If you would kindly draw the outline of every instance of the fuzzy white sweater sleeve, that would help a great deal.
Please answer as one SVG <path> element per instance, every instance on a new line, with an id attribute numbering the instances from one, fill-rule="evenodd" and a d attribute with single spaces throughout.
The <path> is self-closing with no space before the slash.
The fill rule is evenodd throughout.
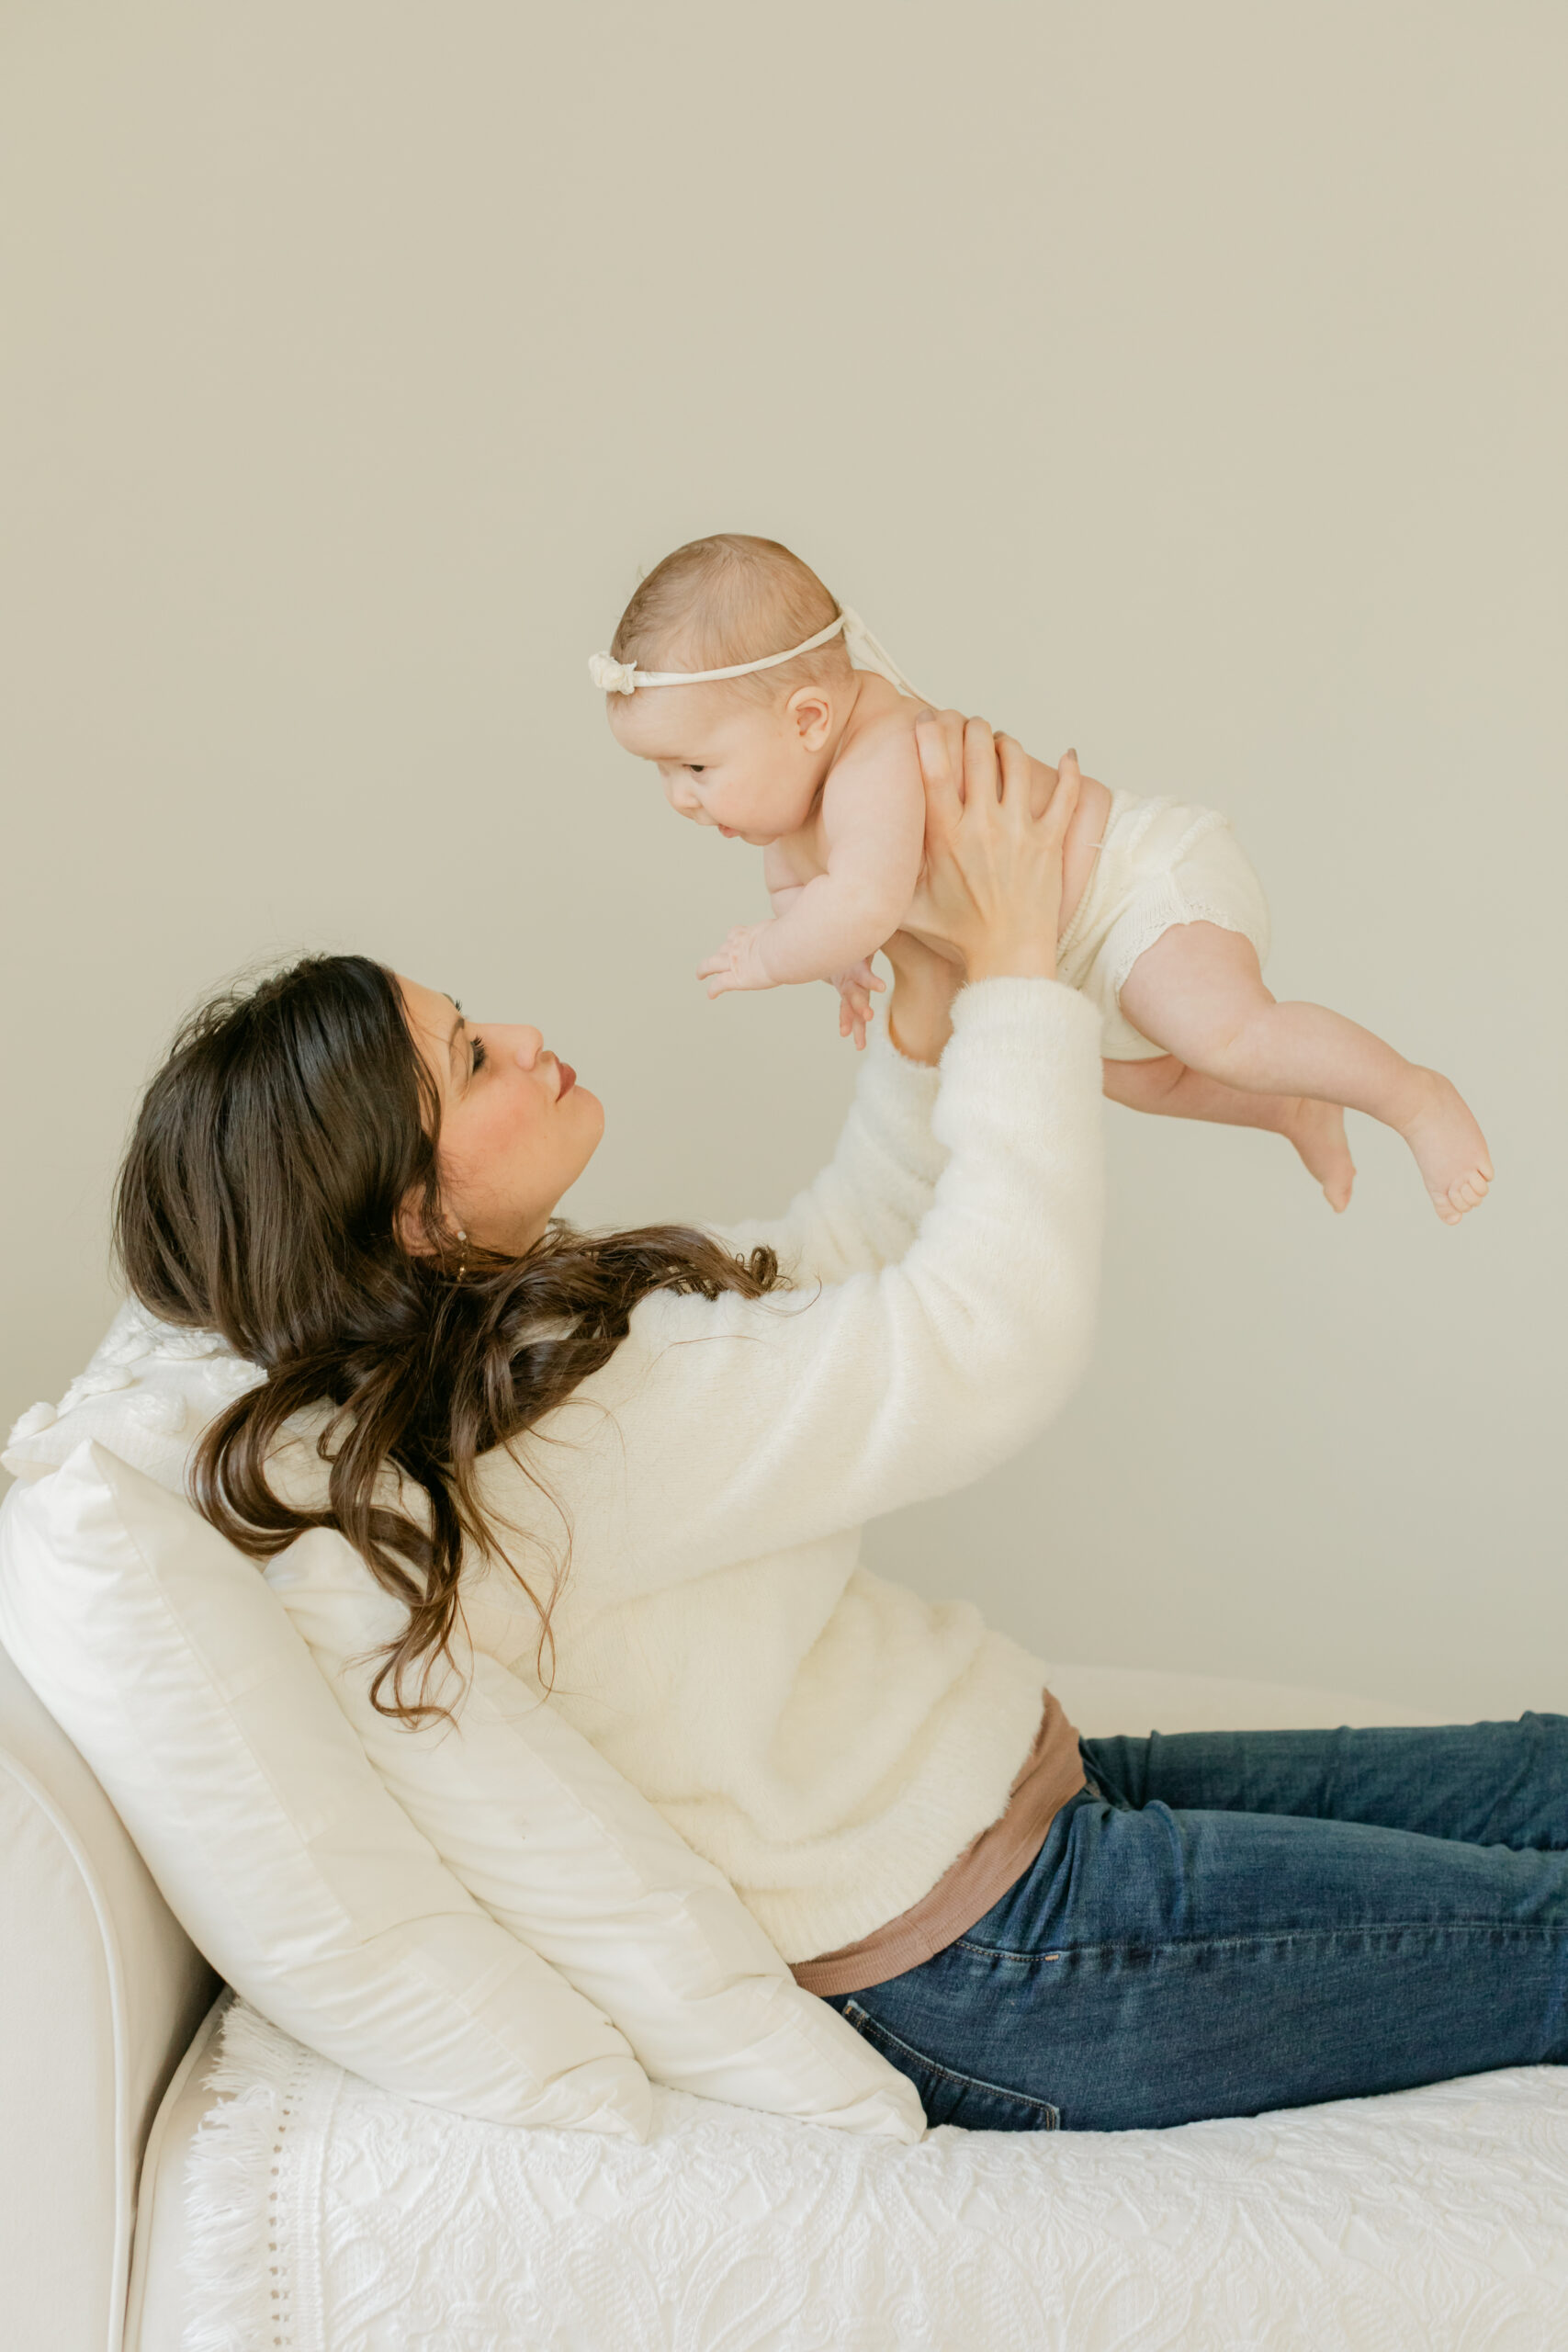
<path id="1" fill-rule="evenodd" d="M 859 1270 L 755 1300 L 654 1295 L 640 1304 L 617 1354 L 546 1425 L 553 1436 L 577 1442 L 605 1408 L 615 1417 L 626 1497 L 637 1506 L 625 1529 L 624 1572 L 645 1589 L 829 1533 L 969 1482 L 1006 1458 L 1060 1408 L 1086 1364 L 1095 1314 L 1102 1212 L 1099 1015 L 1075 991 L 1043 978 L 996 978 L 964 989 L 957 999 L 930 1132 L 946 1162 L 929 1191 L 920 1141 L 890 1142 L 884 1080 L 904 1073 L 870 1070 L 833 1166 L 794 1213 L 786 1239 L 820 1270 L 849 1259 Z M 900 1257 L 883 1260 L 925 1196 L 928 1204 Z"/>

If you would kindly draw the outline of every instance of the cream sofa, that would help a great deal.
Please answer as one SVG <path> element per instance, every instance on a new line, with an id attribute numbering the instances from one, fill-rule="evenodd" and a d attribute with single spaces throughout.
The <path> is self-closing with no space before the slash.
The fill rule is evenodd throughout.
<path id="1" fill-rule="evenodd" d="M 6 1899 L 0 1917 L 0 2077 L 7 2124 L 0 2163 L 0 2274 L 7 2352 L 178 2352 L 190 2310 L 182 2268 L 184 2165 L 198 2122 L 214 2099 L 204 2080 L 220 1984 L 172 1916 L 99 1784 L 2 1650 L 0 1654 L 0 1840 Z M 1085 1733 L 1220 1726 L 1424 1721 L 1416 1711 L 1329 1692 L 1216 1679 L 1069 1666 L 1054 1670 L 1053 1684 Z"/>

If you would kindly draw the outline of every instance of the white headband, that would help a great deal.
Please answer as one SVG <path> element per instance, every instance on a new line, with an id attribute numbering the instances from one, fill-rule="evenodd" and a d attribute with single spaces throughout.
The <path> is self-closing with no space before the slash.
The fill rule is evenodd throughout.
<path id="1" fill-rule="evenodd" d="M 600 651 L 589 657 L 588 668 L 592 686 L 607 693 L 634 694 L 638 688 L 724 681 L 780 666 L 824 644 L 842 631 L 852 666 L 881 673 L 901 692 L 923 700 L 856 614 L 845 606 L 835 621 L 795 648 L 760 659 L 721 668 L 693 672 L 648 672 Z"/>

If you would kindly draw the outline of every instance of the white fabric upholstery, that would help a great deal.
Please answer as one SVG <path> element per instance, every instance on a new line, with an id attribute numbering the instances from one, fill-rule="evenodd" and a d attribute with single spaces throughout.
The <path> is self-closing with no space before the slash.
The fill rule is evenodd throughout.
<path id="1" fill-rule="evenodd" d="M 218 1981 L 185 1935 L 92 1772 L 4 1651 L 0 1650 L 0 2342 L 22 2352 L 113 2352 L 125 2290 L 140 2158 L 156 2105 Z"/>
<path id="2" fill-rule="evenodd" d="M 1561 2344 L 1568 2268 L 1568 2068 L 1513 2068 L 1403 2093 L 1158 2131 L 1013 2135 L 939 2128 L 913 2149 L 830 2132 L 660 2089 L 647 2145 L 551 2132 L 510 2133 L 400 2102 L 324 2064 L 240 2006 L 230 2014 L 209 2098 L 225 2096 L 195 2138 L 196 2098 L 182 2111 L 191 2195 L 175 2229 L 196 2271 L 184 2335 L 144 2336 L 135 2352 L 205 2352 L 267 2340 L 270 2321 L 291 2352 L 378 2352 L 391 2345 L 463 2343 L 500 2352 L 1546 2352 Z"/>

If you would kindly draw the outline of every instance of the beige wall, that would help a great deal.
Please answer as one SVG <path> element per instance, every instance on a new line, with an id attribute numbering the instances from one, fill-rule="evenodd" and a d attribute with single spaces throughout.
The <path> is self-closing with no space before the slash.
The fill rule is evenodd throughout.
<path id="1" fill-rule="evenodd" d="M 918 680 L 1116 785 L 1225 807 L 1270 888 L 1276 989 L 1333 1002 L 1454 1075 L 1482 1114 L 1500 1172 L 1492 1202 L 1458 1234 L 1438 1227 L 1398 1141 L 1358 1121 L 1359 1197 L 1337 1223 L 1278 1143 L 1111 1114 L 1111 1213 L 1102 1333 L 1092 1375 L 1054 1431 L 982 1487 L 872 1530 L 872 1560 L 934 1592 L 964 1592 L 1047 1655 L 1336 1683 L 1463 1714 L 1568 1706 L 1568 1589 L 1562 1547 L 1564 465 L 1564 13 L 1551 4 L 1062 5 L 542 5 L 13 0 L 0 28 L 6 397 L 6 1155 L 2 1414 L 61 1389 L 106 1320 L 104 1198 L 133 1098 L 181 1007 L 243 962 L 310 944 L 363 947 L 461 995 L 471 1011 L 537 1019 L 608 1101 L 609 1136 L 574 1204 L 585 1219 L 716 1214 L 775 1204 L 826 1152 L 853 1078 L 825 989 L 707 1003 L 690 974 L 699 952 L 761 903 L 753 855 L 683 828 L 609 742 L 583 669 L 644 563 L 705 528 L 782 536 L 861 608 Z"/>

